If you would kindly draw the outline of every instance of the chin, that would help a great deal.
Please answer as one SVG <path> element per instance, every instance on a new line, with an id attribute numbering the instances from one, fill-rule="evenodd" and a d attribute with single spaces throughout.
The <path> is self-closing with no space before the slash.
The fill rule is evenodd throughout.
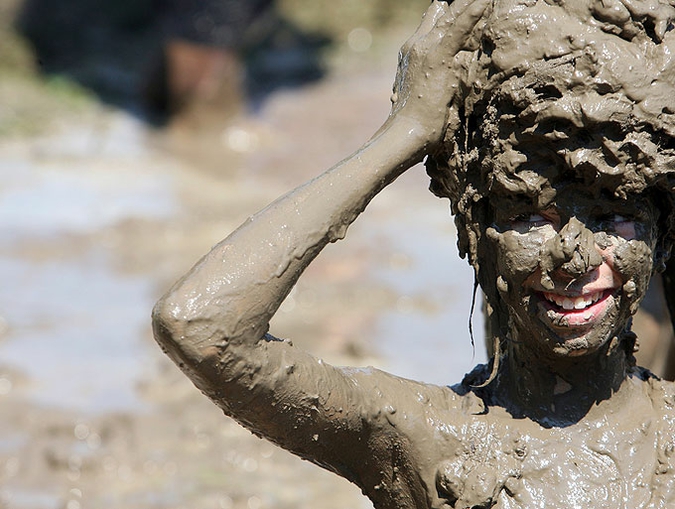
<path id="1" fill-rule="evenodd" d="M 601 350 L 610 343 L 612 338 L 616 335 L 613 328 L 607 325 L 617 323 L 610 317 L 618 314 L 615 309 L 598 322 L 588 323 L 583 325 L 567 326 L 558 323 L 552 324 L 547 313 L 535 312 L 531 315 L 530 323 L 521 328 L 539 346 L 535 347 L 543 354 L 555 359 L 573 358 L 591 355 Z"/>
<path id="2" fill-rule="evenodd" d="M 553 352 L 556 357 L 581 357 L 592 353 L 598 350 L 601 345 L 593 346 L 589 343 L 585 337 L 580 337 L 582 338 L 562 339 L 558 340 L 553 348 Z"/>

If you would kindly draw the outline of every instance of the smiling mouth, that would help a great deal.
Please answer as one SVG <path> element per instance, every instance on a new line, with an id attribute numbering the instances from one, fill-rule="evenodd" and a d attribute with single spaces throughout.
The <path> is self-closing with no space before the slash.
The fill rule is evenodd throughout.
<path id="1" fill-rule="evenodd" d="M 591 325 L 604 315 L 610 304 L 614 289 L 608 289 L 577 296 L 563 295 L 547 292 L 539 292 L 540 301 L 551 324 L 556 327 L 563 328 L 586 326 Z"/>

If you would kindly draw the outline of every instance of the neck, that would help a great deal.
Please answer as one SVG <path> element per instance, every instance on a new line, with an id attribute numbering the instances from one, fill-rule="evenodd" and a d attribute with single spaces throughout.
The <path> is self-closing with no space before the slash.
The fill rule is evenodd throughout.
<path id="1" fill-rule="evenodd" d="M 543 358 L 521 341 L 509 341 L 498 379 L 498 393 L 501 401 L 507 409 L 515 415 L 531 418 L 547 426 L 563 426 L 572 424 L 587 416 L 603 402 L 622 390 L 630 368 L 628 360 L 620 338 L 613 338 L 608 344 L 596 352 L 573 357 L 553 357 Z"/>

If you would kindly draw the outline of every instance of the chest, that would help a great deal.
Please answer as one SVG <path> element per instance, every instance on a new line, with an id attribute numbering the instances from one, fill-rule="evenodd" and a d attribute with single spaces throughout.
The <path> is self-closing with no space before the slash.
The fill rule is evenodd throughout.
<path id="1" fill-rule="evenodd" d="M 602 422 L 565 428 L 545 429 L 531 422 L 521 423 L 517 426 L 477 418 L 461 427 L 436 434 L 437 445 L 444 443 L 446 447 L 437 447 L 438 456 L 434 466 L 429 465 L 428 473 L 434 477 L 437 499 L 432 506 L 460 508 L 563 508 L 628 509 L 666 507 L 675 504 L 675 471 L 673 467 L 673 439 L 658 423 L 647 419 L 638 426 L 622 426 L 615 423 Z"/>

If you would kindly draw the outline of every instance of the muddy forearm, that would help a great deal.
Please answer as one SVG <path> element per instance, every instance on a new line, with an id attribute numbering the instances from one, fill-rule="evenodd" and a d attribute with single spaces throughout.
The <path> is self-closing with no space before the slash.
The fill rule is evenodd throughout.
<path id="1" fill-rule="evenodd" d="M 252 217 L 227 238 L 215 247 L 158 302 L 153 314 L 156 339 L 179 365 L 195 368 L 209 359 L 215 360 L 227 345 L 256 344 L 267 330 L 268 323 L 302 272 L 326 244 L 342 237 L 346 229 L 378 192 L 410 166 L 420 160 L 426 149 L 424 136 L 414 123 L 405 119 L 390 122 L 360 150 L 323 174 L 279 199 Z"/>

